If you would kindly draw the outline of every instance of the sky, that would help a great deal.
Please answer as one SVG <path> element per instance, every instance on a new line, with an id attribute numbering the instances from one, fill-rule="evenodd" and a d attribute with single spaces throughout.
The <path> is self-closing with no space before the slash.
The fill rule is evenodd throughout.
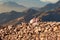
<path id="1" fill-rule="evenodd" d="M 59 1 L 60 0 L 0 0 L 0 4 L 2 2 L 12 1 L 18 3 L 19 5 L 23 5 L 27 7 L 42 7 L 50 3 L 55 3 Z"/>

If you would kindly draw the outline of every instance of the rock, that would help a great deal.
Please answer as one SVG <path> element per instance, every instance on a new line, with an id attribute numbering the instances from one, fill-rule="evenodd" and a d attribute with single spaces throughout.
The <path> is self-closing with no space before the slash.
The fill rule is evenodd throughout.
<path id="1" fill-rule="evenodd" d="M 13 27 L 11 25 L 3 27 L 4 28 L 0 28 L 0 36 L 1 40 L 57 40 L 55 39 L 60 40 L 60 25 L 57 24 L 60 24 L 60 23 L 56 22 L 39 22 L 39 25 L 35 26 L 31 25 L 28 23 L 30 25 L 27 25 L 27 23 L 22 23 L 22 25 L 19 24 Z M 53 25 L 52 26 L 52 24 L 53 24 Z"/>
<path id="2" fill-rule="evenodd" d="M 8 28 L 9 30 L 12 29 L 12 25 L 9 25 Z"/>
<path id="3" fill-rule="evenodd" d="M 58 30 L 58 28 L 56 27 L 54 27 L 53 30 L 54 31 Z"/>

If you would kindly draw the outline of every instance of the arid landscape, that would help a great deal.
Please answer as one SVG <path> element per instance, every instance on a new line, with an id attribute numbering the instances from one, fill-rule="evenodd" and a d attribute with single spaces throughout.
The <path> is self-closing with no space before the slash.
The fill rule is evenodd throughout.
<path id="1" fill-rule="evenodd" d="M 60 40 L 60 0 L 59 1 L 57 0 L 52 0 L 54 1 L 50 0 L 42 0 L 44 1 L 41 0 L 38 1 L 34 0 L 32 1 L 28 0 L 30 1 L 26 0 L 20 1 L 22 0 L 18 1 L 14 0 L 9 1 L 11 0 L 6 1 L 8 0 L 3 1 L 5 0 L 1 1 L 0 2 L 4 2 L 2 3 L 0 3 L 0 40 Z"/>
<path id="2" fill-rule="evenodd" d="M 0 26 L 1 27 L 3 28 L 0 28 L 0 40 L 60 40 L 60 22 L 39 22 L 38 25 L 33 26 L 33 25 L 26 23 L 24 23 L 16 25 L 9 25 L 2 27 L 4 26 Z"/>

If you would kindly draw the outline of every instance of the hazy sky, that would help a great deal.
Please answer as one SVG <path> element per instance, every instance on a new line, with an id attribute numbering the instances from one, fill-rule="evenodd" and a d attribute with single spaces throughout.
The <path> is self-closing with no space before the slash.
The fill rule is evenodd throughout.
<path id="1" fill-rule="evenodd" d="M 59 1 L 60 0 L 0 0 L 1 1 L 0 4 L 2 2 L 11 1 L 19 3 L 17 4 L 23 5 L 29 7 L 41 7 L 49 3 L 55 3 Z"/>

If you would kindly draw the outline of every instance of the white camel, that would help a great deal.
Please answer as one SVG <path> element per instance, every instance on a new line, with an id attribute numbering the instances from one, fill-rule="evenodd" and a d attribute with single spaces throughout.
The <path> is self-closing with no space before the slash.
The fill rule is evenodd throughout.
<path id="1" fill-rule="evenodd" d="M 35 26 L 39 24 L 39 18 L 34 18 L 30 20 L 30 25 L 31 23 L 34 27 Z"/>

